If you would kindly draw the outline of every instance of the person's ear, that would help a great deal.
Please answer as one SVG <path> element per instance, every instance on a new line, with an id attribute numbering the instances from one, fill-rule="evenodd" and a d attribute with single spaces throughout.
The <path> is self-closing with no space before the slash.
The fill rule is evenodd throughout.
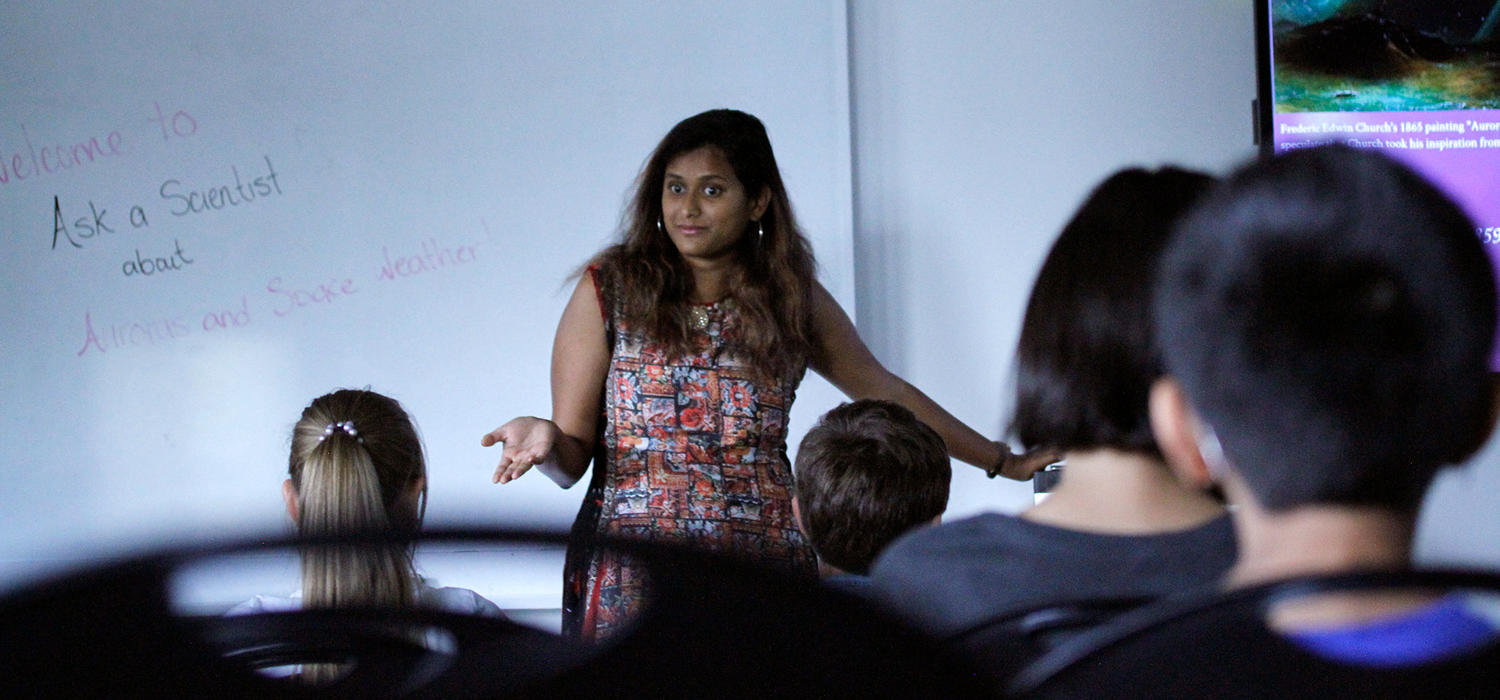
<path id="1" fill-rule="evenodd" d="M 299 503 L 297 490 L 292 480 L 289 478 L 283 481 L 282 493 L 287 513 L 294 524 L 299 522 Z"/>
<path id="2" fill-rule="evenodd" d="M 752 211 L 752 221 L 758 221 L 762 218 L 770 203 L 772 196 L 769 186 L 763 186 L 755 201 Z"/>
<path id="3" fill-rule="evenodd" d="M 1199 420 L 1189 404 L 1180 384 L 1172 377 L 1163 377 L 1155 382 L 1151 388 L 1148 401 L 1148 408 L 1153 435 L 1165 459 L 1178 478 L 1185 483 L 1198 488 L 1207 488 L 1215 482 L 1198 445 Z"/>

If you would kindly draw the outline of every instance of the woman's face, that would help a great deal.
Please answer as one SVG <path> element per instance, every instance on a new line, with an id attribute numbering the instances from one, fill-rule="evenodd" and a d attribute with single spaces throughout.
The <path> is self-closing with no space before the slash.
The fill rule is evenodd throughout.
<path id="1" fill-rule="evenodd" d="M 758 220 L 769 202 L 769 190 L 764 190 L 753 199 L 745 189 L 720 149 L 711 145 L 678 155 L 668 162 L 662 190 L 662 222 L 669 237 L 679 252 L 690 264 L 718 262 L 728 257 L 753 220 Z"/>

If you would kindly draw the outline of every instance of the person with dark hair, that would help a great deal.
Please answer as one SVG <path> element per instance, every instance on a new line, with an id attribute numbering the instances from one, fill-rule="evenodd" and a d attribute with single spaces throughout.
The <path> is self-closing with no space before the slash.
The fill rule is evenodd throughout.
<path id="1" fill-rule="evenodd" d="M 942 439 L 906 408 L 888 401 L 862 400 L 841 405 L 827 412 L 802 440 L 795 463 L 796 490 L 792 505 L 796 519 L 818 557 L 826 582 L 859 594 L 864 591 L 870 566 L 878 554 L 894 539 L 917 526 L 938 522 L 947 505 L 952 470 Z"/>
<path id="2" fill-rule="evenodd" d="M 619 629 L 644 597 L 641 573 L 616 552 L 589 546 L 589 536 L 633 537 L 727 552 L 812 575 L 815 561 L 790 512 L 791 469 L 785 454 L 788 412 L 806 367 L 813 368 L 850 397 L 890 399 L 908 407 L 941 435 L 951 456 L 1013 479 L 1026 479 L 1050 459 L 1050 454 L 1014 455 L 1005 444 L 988 440 L 879 364 L 835 300 L 816 280 L 813 253 L 797 224 L 764 125 L 746 112 L 712 109 L 674 125 L 647 160 L 622 223 L 621 240 L 589 261 L 560 321 L 552 350 L 553 419 L 523 416 L 483 436 L 482 445 L 505 444 L 493 480 L 506 484 L 535 465 L 564 488 L 595 466 L 565 566 L 564 630 L 590 641 Z"/>
<path id="3" fill-rule="evenodd" d="M 1212 186 L 1211 176 L 1169 167 L 1154 171 L 1130 169 L 1113 174 L 1095 189 L 1060 234 L 1040 269 L 1025 314 L 1017 351 L 1016 407 L 1011 429 L 1024 445 L 1055 445 L 1065 456 L 1061 481 L 1045 500 L 1017 516 L 986 514 L 911 533 L 893 544 L 874 566 L 873 579 L 878 596 L 926 631 L 946 637 L 977 631 L 1020 612 L 1052 604 L 1086 600 L 1150 598 L 1215 581 L 1234 560 L 1233 533 L 1223 506 L 1198 482 L 1180 482 L 1163 461 L 1150 432 L 1147 393 L 1162 371 L 1158 344 L 1151 330 L 1150 284 L 1174 220 Z"/>
<path id="4" fill-rule="evenodd" d="M 1409 567 L 1417 511 L 1427 488 L 1442 467 L 1463 461 L 1481 446 L 1493 426 L 1494 402 L 1489 373 L 1496 323 L 1496 291 L 1492 267 L 1470 221 L 1456 205 L 1423 178 L 1381 154 L 1344 148 L 1320 148 L 1290 153 L 1243 169 L 1184 220 L 1160 270 L 1156 308 L 1168 375 L 1153 388 L 1152 418 L 1163 452 L 1185 474 L 1212 476 L 1234 504 L 1240 557 L 1226 579 L 1232 588 L 1297 576 Z M 1461 599 L 1394 603 L 1368 595 L 1324 610 L 1303 609 L 1317 627 L 1288 622 L 1290 636 L 1312 650 L 1339 658 L 1380 664 L 1418 662 L 1454 653 L 1494 637 L 1493 625 L 1465 609 Z"/>

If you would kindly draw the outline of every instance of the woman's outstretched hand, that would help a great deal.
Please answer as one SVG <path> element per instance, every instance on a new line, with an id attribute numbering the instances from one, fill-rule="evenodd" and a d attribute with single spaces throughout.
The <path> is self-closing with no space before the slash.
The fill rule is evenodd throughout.
<path id="1" fill-rule="evenodd" d="M 1049 465 L 1061 460 L 1063 455 L 1060 451 L 1048 448 L 1038 448 L 1021 454 L 1012 453 L 1006 444 L 996 442 L 1005 456 L 998 472 L 1000 476 L 1019 481 L 1025 481 L 1031 479 L 1034 474 Z"/>
<path id="2" fill-rule="evenodd" d="M 503 445 L 500 460 L 492 478 L 492 483 L 505 484 L 519 477 L 535 465 L 544 463 L 552 459 L 559 429 L 552 421 L 530 416 L 524 416 L 513 419 L 482 437 L 481 445 L 487 447 L 498 443 Z"/>

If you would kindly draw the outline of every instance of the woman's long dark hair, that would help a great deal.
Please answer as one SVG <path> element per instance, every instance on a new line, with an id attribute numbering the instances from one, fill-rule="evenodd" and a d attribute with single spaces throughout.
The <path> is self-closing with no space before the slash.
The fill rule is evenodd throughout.
<path id="1" fill-rule="evenodd" d="M 665 171 L 672 158 L 705 147 L 719 148 L 750 198 L 769 189 L 771 202 L 759 222 L 764 236 L 757 235 L 753 223 L 735 247 L 736 270 L 728 283 L 725 301 L 733 304 L 738 319 L 728 342 L 755 368 L 775 378 L 801 369 L 813 354 L 812 293 L 816 271 L 812 249 L 798 227 L 764 126 L 756 117 L 736 110 L 719 109 L 698 114 L 677 124 L 656 147 L 638 177 L 632 203 L 622 219 L 621 242 L 602 251 L 589 264 L 598 267 L 601 281 L 621 302 L 626 321 L 675 354 L 691 351 L 690 307 L 695 278 L 670 239 L 659 228 Z"/>

